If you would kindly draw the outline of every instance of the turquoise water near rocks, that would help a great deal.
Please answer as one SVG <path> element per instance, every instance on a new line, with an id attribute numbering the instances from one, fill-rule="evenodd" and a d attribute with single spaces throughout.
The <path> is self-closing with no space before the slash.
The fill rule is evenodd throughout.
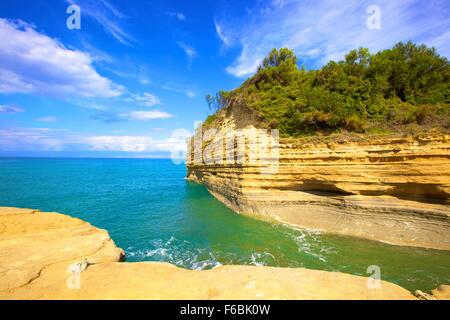
<path id="1" fill-rule="evenodd" d="M 396 283 L 410 290 L 430 290 L 443 283 L 450 283 L 450 252 L 395 246 L 355 238 L 320 234 L 303 230 L 294 230 L 281 225 L 271 224 L 235 214 L 211 196 L 203 186 L 189 182 L 184 179 L 186 172 L 184 165 L 174 165 L 170 160 L 140 159 L 82 159 L 0 158 L 0 206 L 9 206 L 35 208 L 44 211 L 54 211 L 80 218 L 108 231 L 118 246 L 126 251 L 127 261 L 166 261 L 185 268 L 196 269 L 205 269 L 228 264 L 259 265 L 286 267 L 300 267 L 343 272 L 367 276 L 367 266 L 376 265 L 380 267 L 382 279 Z"/>

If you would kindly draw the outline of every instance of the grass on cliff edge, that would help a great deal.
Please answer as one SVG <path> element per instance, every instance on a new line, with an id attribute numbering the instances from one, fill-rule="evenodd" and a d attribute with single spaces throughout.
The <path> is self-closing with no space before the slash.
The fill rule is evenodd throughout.
<path id="1" fill-rule="evenodd" d="M 224 115 L 223 110 L 235 105 L 240 105 L 257 112 L 266 127 L 279 129 L 282 137 L 326 136 L 339 134 L 370 134 L 379 135 L 397 133 L 413 134 L 423 132 L 448 132 L 450 128 L 450 65 L 448 60 L 437 53 L 435 49 L 409 42 L 405 44 L 400 42 L 390 49 L 371 54 L 365 47 L 350 51 L 342 62 L 331 61 L 319 70 L 307 70 L 303 67 L 298 67 L 297 58 L 291 50 L 285 48 L 272 50 L 259 67 L 255 75 L 248 79 L 237 89 L 230 91 L 221 91 L 214 96 L 208 95 L 206 99 L 210 109 L 215 112 L 204 122 L 206 127 L 215 125 Z"/>

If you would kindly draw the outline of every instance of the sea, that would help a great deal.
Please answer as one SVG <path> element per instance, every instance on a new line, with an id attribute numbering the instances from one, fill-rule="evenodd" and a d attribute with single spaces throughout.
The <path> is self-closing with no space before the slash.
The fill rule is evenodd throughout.
<path id="1" fill-rule="evenodd" d="M 382 280 L 390 281 L 411 290 L 430 290 L 441 284 L 450 284 L 450 253 L 445 251 L 396 246 L 357 238 L 325 234 L 312 230 L 293 229 L 284 225 L 265 222 L 237 214 L 210 195 L 204 186 L 186 180 L 186 167 L 175 164 L 169 159 L 81 158 L 0 158 L 0 206 L 8 206 L 39 209 L 48 212 L 58 212 L 82 219 L 99 228 L 106 229 L 117 245 L 126 251 L 126 261 L 159 261 L 171 263 L 182 268 L 198 270 L 210 269 L 223 265 L 242 265 L 288 267 L 298 267 L 330 271 L 338 271 L 363 276 L 372 276 L 378 271 Z"/>

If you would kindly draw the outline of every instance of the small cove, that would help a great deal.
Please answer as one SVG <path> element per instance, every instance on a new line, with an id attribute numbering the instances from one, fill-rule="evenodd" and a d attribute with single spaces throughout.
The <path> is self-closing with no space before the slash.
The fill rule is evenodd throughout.
<path id="1" fill-rule="evenodd" d="M 450 252 L 396 246 L 355 238 L 321 234 L 309 231 L 292 229 L 285 226 L 267 223 L 236 214 L 212 197 L 203 186 L 186 181 L 184 177 L 186 173 L 183 165 L 174 165 L 170 160 L 152 159 L 49 159 L 1 158 L 0 163 L 0 206 L 9 206 L 35 208 L 44 211 L 54 211 L 80 218 L 108 231 L 118 246 L 126 251 L 127 261 L 160 261 L 169 262 L 181 267 L 200 270 L 231 264 L 288 267 L 301 267 L 332 271 L 337 271 L 366 276 L 367 268 L 372 265 L 380 266 L 382 279 L 396 283 L 410 290 L 430 290 L 443 283 L 449 283 Z"/>

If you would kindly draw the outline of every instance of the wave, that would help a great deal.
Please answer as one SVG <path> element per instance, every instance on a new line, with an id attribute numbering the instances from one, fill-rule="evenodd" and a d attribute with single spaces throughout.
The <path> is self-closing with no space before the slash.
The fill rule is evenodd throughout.
<path id="1" fill-rule="evenodd" d="M 196 248 L 188 241 L 184 240 L 180 240 L 172 236 L 166 242 L 162 239 L 157 239 L 150 241 L 150 248 L 137 250 L 131 247 L 126 250 L 126 255 L 134 260 L 141 261 L 155 261 L 168 262 L 177 266 L 194 270 L 198 270 L 211 269 L 222 265 L 216 258 L 213 252 L 208 248 Z"/>
<path id="2" fill-rule="evenodd" d="M 266 252 L 251 251 L 246 253 L 240 253 L 216 251 L 209 247 L 199 247 L 188 241 L 178 239 L 172 236 L 168 240 L 158 239 L 151 240 L 147 248 L 143 249 L 136 249 L 132 247 L 127 248 L 126 253 L 127 258 L 136 261 L 153 261 L 168 262 L 179 267 L 195 270 L 203 270 L 216 268 L 224 264 L 250 265 L 261 266 L 274 266 L 278 264 L 273 254 Z"/>

